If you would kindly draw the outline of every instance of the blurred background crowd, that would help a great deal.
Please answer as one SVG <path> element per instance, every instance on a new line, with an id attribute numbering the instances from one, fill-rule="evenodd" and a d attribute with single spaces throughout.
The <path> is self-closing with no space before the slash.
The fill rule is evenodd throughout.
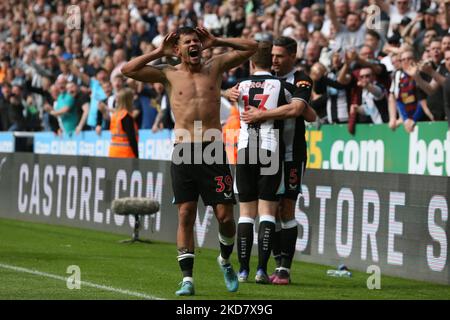
<path id="1" fill-rule="evenodd" d="M 354 132 L 356 123 L 388 123 L 391 130 L 401 126 L 410 133 L 418 121 L 450 121 L 450 37 L 448 33 L 450 20 L 448 0 L 280 0 L 90 0 L 33 1 L 1 0 L 0 8 L 0 131 L 53 131 L 57 133 L 77 134 L 83 130 L 100 130 L 109 128 L 108 115 L 115 107 L 115 95 L 121 88 L 128 87 L 135 93 L 133 115 L 141 129 L 173 128 L 174 120 L 170 110 L 170 103 L 163 85 L 142 83 L 123 77 L 120 70 L 127 60 L 157 48 L 165 35 L 181 26 L 203 26 L 218 37 L 241 37 L 270 41 L 282 35 L 297 40 L 297 68 L 305 71 L 314 81 L 311 105 L 319 115 L 322 124 L 346 123 L 350 132 Z M 222 90 L 227 90 L 249 74 L 248 63 L 223 74 Z M 226 122 L 232 103 L 222 97 L 222 121 Z M 223 52 L 224 48 L 202 51 L 204 60 Z M 155 63 L 177 63 L 175 56 Z"/>

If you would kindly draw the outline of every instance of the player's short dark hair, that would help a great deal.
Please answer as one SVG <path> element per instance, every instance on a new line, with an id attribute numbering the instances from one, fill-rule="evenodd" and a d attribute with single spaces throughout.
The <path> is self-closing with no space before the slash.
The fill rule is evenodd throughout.
<path id="1" fill-rule="evenodd" d="M 196 34 L 196 32 L 194 28 L 187 26 L 183 26 L 179 28 L 176 31 L 175 39 L 178 44 L 178 42 L 179 40 L 181 35 Z"/>
<path id="2" fill-rule="evenodd" d="M 371 36 L 375 38 L 379 41 L 381 40 L 380 34 L 374 30 L 372 29 L 367 29 L 366 34 Z"/>
<path id="3" fill-rule="evenodd" d="M 290 54 L 296 54 L 297 52 L 297 43 L 293 38 L 281 36 L 281 37 L 276 38 L 273 42 L 274 47 L 275 46 L 279 46 L 285 48 L 288 52 Z"/>
<path id="4" fill-rule="evenodd" d="M 251 57 L 251 61 L 258 67 L 264 69 L 270 69 L 272 65 L 272 53 L 271 55 L 272 47 L 272 43 L 267 41 L 262 41 L 258 43 L 258 49 L 255 54 Z"/>

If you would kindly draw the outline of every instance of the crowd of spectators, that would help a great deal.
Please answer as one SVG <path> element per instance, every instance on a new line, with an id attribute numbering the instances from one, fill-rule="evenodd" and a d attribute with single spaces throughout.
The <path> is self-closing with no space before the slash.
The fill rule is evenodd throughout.
<path id="1" fill-rule="evenodd" d="M 57 133 L 77 134 L 83 130 L 109 129 L 108 116 L 115 107 L 115 95 L 121 88 L 128 87 L 134 91 L 134 116 L 141 129 L 173 128 L 174 120 L 170 110 L 170 103 L 163 84 L 147 84 L 123 77 L 120 71 L 125 62 L 136 56 L 149 52 L 159 46 L 165 35 L 181 26 L 203 26 L 216 36 L 253 38 L 257 40 L 271 40 L 280 36 L 292 37 L 298 42 L 297 68 L 304 70 L 314 81 L 311 104 L 324 124 L 345 123 L 352 134 L 356 123 L 388 123 L 391 130 L 401 126 L 410 133 L 417 121 L 450 121 L 450 69 L 449 0 L 280 0 L 89 0 L 32 1 L 1 0 L 0 8 L 0 131 L 53 131 Z M 230 88 L 249 73 L 248 65 L 244 64 L 223 75 L 222 90 Z M 204 59 L 223 52 L 223 47 L 201 52 Z M 223 97 L 222 104 L 224 122 L 231 104 Z M 174 57 L 157 62 L 176 64 L 178 60 Z"/>

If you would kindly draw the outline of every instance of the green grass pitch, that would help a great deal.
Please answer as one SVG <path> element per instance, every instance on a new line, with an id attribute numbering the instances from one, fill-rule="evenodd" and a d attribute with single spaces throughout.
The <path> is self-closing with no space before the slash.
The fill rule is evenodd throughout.
<path id="1" fill-rule="evenodd" d="M 176 259 L 176 248 L 174 244 L 155 242 L 151 244 L 124 244 L 118 243 L 124 236 L 102 232 L 66 227 L 4 219 L 0 219 L 0 266 L 0 299 L 139 299 L 139 297 L 116 291 L 122 289 L 164 299 L 187 299 L 174 296 L 181 276 Z M 197 248 L 194 269 L 196 295 L 188 299 L 241 299 L 245 300 L 258 299 L 278 300 L 287 299 L 450 299 L 450 286 L 440 285 L 385 276 L 381 276 L 381 290 L 367 290 L 366 282 L 369 275 L 365 273 L 354 272 L 352 278 L 334 278 L 326 276 L 326 270 L 331 267 L 299 262 L 294 262 L 292 277 L 293 282 L 290 286 L 257 285 L 252 281 L 241 285 L 237 293 L 228 293 L 223 282 L 223 276 L 216 263 L 217 250 Z M 46 277 L 41 274 L 24 273 L 4 267 L 10 266 L 32 270 L 61 277 L 68 277 L 67 268 L 71 265 L 78 265 L 81 270 L 81 280 L 98 285 L 115 288 L 111 291 L 83 285 L 80 290 L 69 290 L 64 280 Z M 252 257 L 252 271 L 250 279 L 254 276 L 256 257 Z M 237 258 L 234 252 L 232 262 L 237 267 Z M 272 258 L 268 270 L 273 268 Z"/>

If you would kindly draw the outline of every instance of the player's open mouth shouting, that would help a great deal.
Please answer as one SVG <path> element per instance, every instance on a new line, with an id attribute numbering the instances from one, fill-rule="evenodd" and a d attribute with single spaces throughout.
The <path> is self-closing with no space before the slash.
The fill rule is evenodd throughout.
<path id="1" fill-rule="evenodd" d="M 199 62 L 200 60 L 200 53 L 201 51 L 199 46 L 192 46 L 194 47 L 190 47 L 188 51 L 189 56 L 193 62 Z"/>

